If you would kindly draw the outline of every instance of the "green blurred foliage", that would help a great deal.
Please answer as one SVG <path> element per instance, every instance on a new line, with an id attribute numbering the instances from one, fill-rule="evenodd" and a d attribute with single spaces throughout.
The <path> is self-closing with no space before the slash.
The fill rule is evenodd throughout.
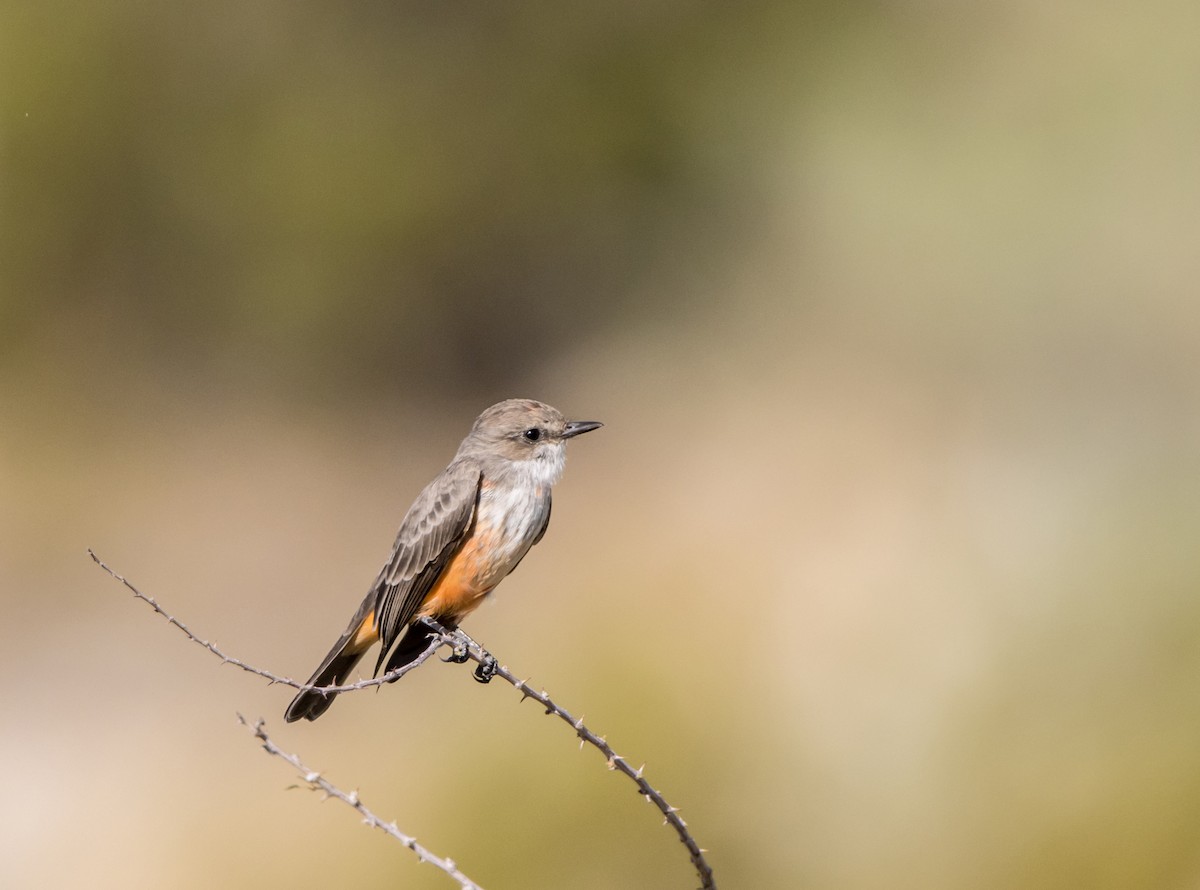
<path id="1" fill-rule="evenodd" d="M 768 4 L 732 10 L 675 3 L 563 9 L 555 5 L 404 4 L 336 10 L 305 3 L 214 4 L 199 10 L 133 3 L 47 4 L 8 9 L 4 101 L 5 199 L 0 344 L 6 353 L 63 314 L 86 313 L 119 330 L 122 343 L 161 365 L 242 358 L 310 386 L 328 381 L 399 388 L 405 379 L 450 391 L 485 376 L 511 382 L 569 347 L 579 332 L 604 333 L 638 312 L 630 286 L 669 245 L 715 247 L 712 227 L 731 214 L 738 169 L 708 162 L 704 148 L 723 100 L 706 87 L 754 55 L 753 37 L 775 13 Z M 657 311 L 683 310 L 687 295 L 663 293 Z"/>

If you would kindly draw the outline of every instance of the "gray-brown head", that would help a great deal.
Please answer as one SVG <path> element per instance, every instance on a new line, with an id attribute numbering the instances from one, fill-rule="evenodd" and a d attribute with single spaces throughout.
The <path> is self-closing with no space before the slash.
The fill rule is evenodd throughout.
<path id="1" fill-rule="evenodd" d="M 551 485 L 561 476 L 567 439 L 600 428 L 602 424 L 595 421 L 567 421 L 558 409 L 537 401 L 526 399 L 510 399 L 493 405 L 480 414 L 458 451 L 458 457 L 472 457 L 487 461 L 496 460 L 522 463 Z"/>

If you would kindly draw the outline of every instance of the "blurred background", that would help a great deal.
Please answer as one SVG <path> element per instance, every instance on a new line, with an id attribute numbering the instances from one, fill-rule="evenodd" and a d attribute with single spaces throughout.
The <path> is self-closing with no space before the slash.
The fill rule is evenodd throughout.
<path id="1" fill-rule="evenodd" d="M 413 496 L 447 461 L 479 410 L 506 396 L 537 397 L 606 429 L 573 443 L 550 534 L 466 628 L 511 668 L 583 715 L 683 811 L 725 888 L 1200 888 L 1200 104 L 1200 5 L 941 1 L 669 3 L 561 4 L 68 3 L 3 3 L 0 14 L 0 652 L 8 704 L 0 728 L 0 882 L 9 887 L 452 887 L 337 803 L 323 804 L 234 722 L 263 715 L 277 742 L 488 887 L 695 887 L 685 850 L 631 786 L 506 686 L 472 683 L 467 666 L 431 665 L 382 692 L 346 696 L 317 724 L 284 725 L 289 691 L 218 664 L 91 564 L 87 546 L 228 653 L 290 676 L 307 677 L 365 593 Z"/>

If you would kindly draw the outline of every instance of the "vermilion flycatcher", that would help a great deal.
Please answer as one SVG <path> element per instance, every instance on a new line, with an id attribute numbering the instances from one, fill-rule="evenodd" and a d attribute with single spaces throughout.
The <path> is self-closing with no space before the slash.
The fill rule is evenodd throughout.
<path id="1" fill-rule="evenodd" d="M 374 672 L 391 671 L 413 661 L 428 647 L 433 631 L 419 620 L 429 616 L 452 630 L 510 573 L 545 533 L 551 515 L 551 488 L 563 474 L 566 440 L 603 426 L 595 421 L 566 421 L 559 411 L 538 401 L 514 399 L 500 402 L 481 413 L 450 464 L 420 493 L 403 520 L 390 556 L 348 626 L 308 682 L 312 686 L 342 685 L 365 651 L 378 641 L 383 645 Z M 285 720 L 315 719 L 328 709 L 336 695 L 309 690 L 299 692 L 286 711 Z"/>

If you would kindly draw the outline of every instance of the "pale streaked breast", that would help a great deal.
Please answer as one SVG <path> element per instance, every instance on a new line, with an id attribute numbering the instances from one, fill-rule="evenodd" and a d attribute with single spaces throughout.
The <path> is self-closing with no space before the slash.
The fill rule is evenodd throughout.
<path id="1" fill-rule="evenodd" d="M 545 521 L 550 502 L 549 488 L 521 485 L 490 485 L 485 481 L 482 487 L 476 516 L 475 535 L 478 539 L 476 570 L 474 581 L 479 590 L 488 591 L 516 566 L 528 551 Z"/>

